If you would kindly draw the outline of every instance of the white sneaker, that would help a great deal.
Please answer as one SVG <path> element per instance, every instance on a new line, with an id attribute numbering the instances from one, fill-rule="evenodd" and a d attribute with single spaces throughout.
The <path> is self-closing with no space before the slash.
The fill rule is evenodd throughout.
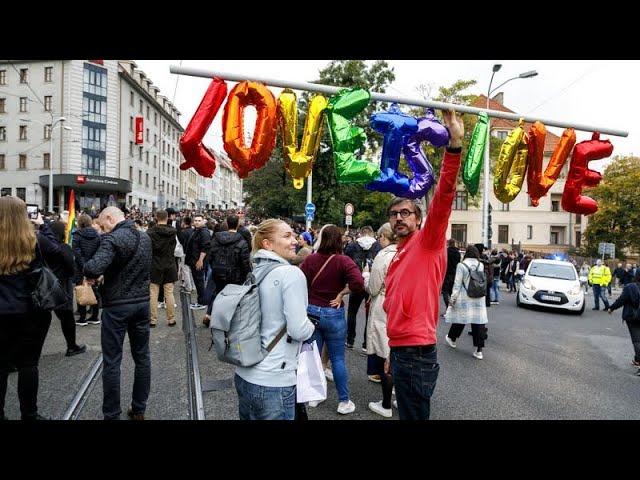
<path id="1" fill-rule="evenodd" d="M 368 406 L 370 410 L 386 418 L 390 418 L 394 415 L 391 408 L 387 409 L 382 406 L 382 401 L 378 401 L 380 402 L 369 402 Z"/>
<path id="2" fill-rule="evenodd" d="M 340 402 L 337 409 L 337 412 L 344 415 L 349 414 L 354 412 L 356 408 L 355 404 L 350 400 L 345 402 Z"/>
<path id="3" fill-rule="evenodd" d="M 481 352 L 475 351 L 474 353 L 473 351 L 473 356 L 478 359 L 483 359 L 483 353 Z"/>
<path id="4" fill-rule="evenodd" d="M 445 336 L 445 340 L 448 345 L 452 348 L 456 348 L 457 347 L 456 342 L 449 338 L 448 336 L 449 335 Z"/>
<path id="5" fill-rule="evenodd" d="M 397 409 L 398 407 L 398 405 L 397 400 L 394 399 L 392 403 L 393 407 Z"/>
<path id="6" fill-rule="evenodd" d="M 324 371 L 325 376 L 327 380 L 333 382 L 334 380 L 332 370 L 329 368 L 325 368 Z"/>
<path id="7" fill-rule="evenodd" d="M 164 302 L 158 302 L 158 309 L 165 309 L 166 307 L 166 303 Z"/>
<path id="8" fill-rule="evenodd" d="M 323 402 L 324 400 L 320 401 L 311 401 L 307 403 L 308 406 L 312 408 L 316 408 L 319 404 Z"/>

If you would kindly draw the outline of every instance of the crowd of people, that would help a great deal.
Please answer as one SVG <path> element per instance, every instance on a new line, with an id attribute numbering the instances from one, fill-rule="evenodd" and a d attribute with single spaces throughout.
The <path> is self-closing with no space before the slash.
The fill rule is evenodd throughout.
<path id="1" fill-rule="evenodd" d="M 481 361 L 487 336 L 488 308 L 500 304 L 500 281 L 513 292 L 533 256 L 487 249 L 481 244 L 467 246 L 462 257 L 454 241 L 446 242 L 446 231 L 455 195 L 464 125 L 454 112 L 446 112 L 443 118 L 451 137 L 444 155 L 440 177 L 427 212 L 419 201 L 395 197 L 387 208 L 387 221 L 376 231 L 365 225 L 354 235 L 346 235 L 335 224 L 305 231 L 303 227 L 280 219 L 250 219 L 229 211 L 226 215 L 157 209 L 152 218 L 108 206 L 95 218 L 80 214 L 70 247 L 64 243 L 65 222 L 59 220 L 27 219 L 25 203 L 14 197 L 0 198 L 0 416 L 3 420 L 8 373 L 17 369 L 19 398 L 22 419 L 41 419 L 37 409 L 38 363 L 53 313 L 59 318 L 67 344 L 66 355 L 78 355 L 87 349 L 75 341 L 75 326 L 101 324 L 103 411 L 105 420 L 121 418 L 120 371 L 125 333 L 129 335 L 135 367 L 133 393 L 126 414 L 135 421 L 144 419 L 151 384 L 150 331 L 158 325 L 158 309 L 166 309 L 167 326 L 176 326 L 174 284 L 198 296 L 189 308 L 203 311 L 202 322 L 206 327 L 212 323 L 217 296 L 229 285 L 240 285 L 251 279 L 258 286 L 261 316 L 260 341 L 267 354 L 258 364 L 236 367 L 234 380 L 241 420 L 278 419 L 307 419 L 307 407 L 316 407 L 319 403 L 296 404 L 296 373 L 301 343 L 315 342 L 321 353 L 325 377 L 334 383 L 338 398 L 337 413 L 345 416 L 357 410 L 351 392 L 345 351 L 354 349 L 358 311 L 364 302 L 364 341 L 358 351 L 366 357 L 368 379 L 381 385 L 381 399 L 369 402 L 369 410 L 388 419 L 396 407 L 401 420 L 424 420 L 430 418 L 430 402 L 439 374 L 436 333 L 441 293 L 447 308 L 443 318 L 450 326 L 444 342 L 453 349 L 467 324 L 471 325 L 475 358 Z M 640 366 L 639 333 L 632 321 L 640 294 L 640 272 L 636 270 L 631 278 L 617 269 L 613 276 L 626 283 L 622 296 L 613 304 L 604 303 L 609 312 L 624 305 L 623 319 L 628 322 L 636 354 L 633 364 Z M 66 302 L 51 309 L 36 309 L 31 293 L 47 268 L 52 270 L 66 295 Z M 77 321 L 73 317 L 73 285 L 91 285 L 99 302 L 89 311 L 79 304 Z M 598 265 L 589 270 L 587 281 L 595 287 L 605 287 L 606 271 Z"/>

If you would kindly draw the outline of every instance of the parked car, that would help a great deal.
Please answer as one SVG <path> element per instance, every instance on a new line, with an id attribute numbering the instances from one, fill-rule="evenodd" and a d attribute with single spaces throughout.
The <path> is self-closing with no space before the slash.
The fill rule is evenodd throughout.
<path id="1" fill-rule="evenodd" d="M 585 309 L 585 296 L 577 273 L 574 266 L 570 262 L 555 260 L 534 259 L 530 263 L 517 292 L 516 302 L 518 307 L 525 305 L 548 307 L 572 311 L 581 315 Z"/>

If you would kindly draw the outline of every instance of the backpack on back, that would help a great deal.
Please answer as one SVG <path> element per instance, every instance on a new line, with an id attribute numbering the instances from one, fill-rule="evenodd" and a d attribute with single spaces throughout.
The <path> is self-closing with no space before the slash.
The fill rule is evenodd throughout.
<path id="1" fill-rule="evenodd" d="M 238 263 L 240 256 L 240 248 L 237 241 L 232 244 L 222 245 L 218 242 L 215 242 L 210 251 L 212 272 L 213 278 L 217 285 L 226 285 L 230 283 L 237 283 L 243 280 L 239 278 L 240 269 Z"/>
<path id="2" fill-rule="evenodd" d="M 462 282 L 463 286 L 467 292 L 467 295 L 471 298 L 480 298 L 486 295 L 487 282 L 485 272 L 478 270 L 479 265 L 474 269 L 476 270 L 471 270 L 463 261 L 462 264 L 469 272 L 469 281 L 467 286 L 464 285 L 464 281 Z"/>
<path id="3" fill-rule="evenodd" d="M 229 284 L 216 296 L 213 305 L 211 319 L 212 342 L 219 360 L 238 366 L 249 367 L 261 362 L 275 346 L 286 332 L 286 325 L 266 348 L 261 347 L 261 323 L 262 319 L 259 292 L 259 286 L 260 282 L 256 283 L 254 275 L 250 274 L 243 285 Z M 286 264 L 275 263 L 267 267 L 267 273 L 262 277 L 261 281 L 265 279 L 271 271 Z"/>

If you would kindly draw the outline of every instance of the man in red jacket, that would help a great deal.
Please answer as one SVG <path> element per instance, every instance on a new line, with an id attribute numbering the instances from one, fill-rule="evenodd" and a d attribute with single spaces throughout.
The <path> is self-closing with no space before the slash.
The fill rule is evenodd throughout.
<path id="1" fill-rule="evenodd" d="M 386 288 L 386 297 L 383 307 L 388 316 L 387 331 L 391 353 L 384 370 L 391 369 L 397 397 L 400 420 L 428 420 L 430 415 L 430 398 L 434 391 L 439 370 L 436 348 L 436 331 L 439 309 L 439 293 L 446 271 L 447 254 L 445 249 L 446 231 L 456 190 L 464 128 L 462 120 L 456 116 L 454 110 L 443 113 L 444 122 L 450 133 L 450 141 L 445 153 L 438 183 L 424 225 L 422 221 L 422 207 L 418 201 L 402 198 L 394 198 L 388 210 L 390 223 L 399 240 L 397 253 L 389 267 L 385 282 Z"/>

